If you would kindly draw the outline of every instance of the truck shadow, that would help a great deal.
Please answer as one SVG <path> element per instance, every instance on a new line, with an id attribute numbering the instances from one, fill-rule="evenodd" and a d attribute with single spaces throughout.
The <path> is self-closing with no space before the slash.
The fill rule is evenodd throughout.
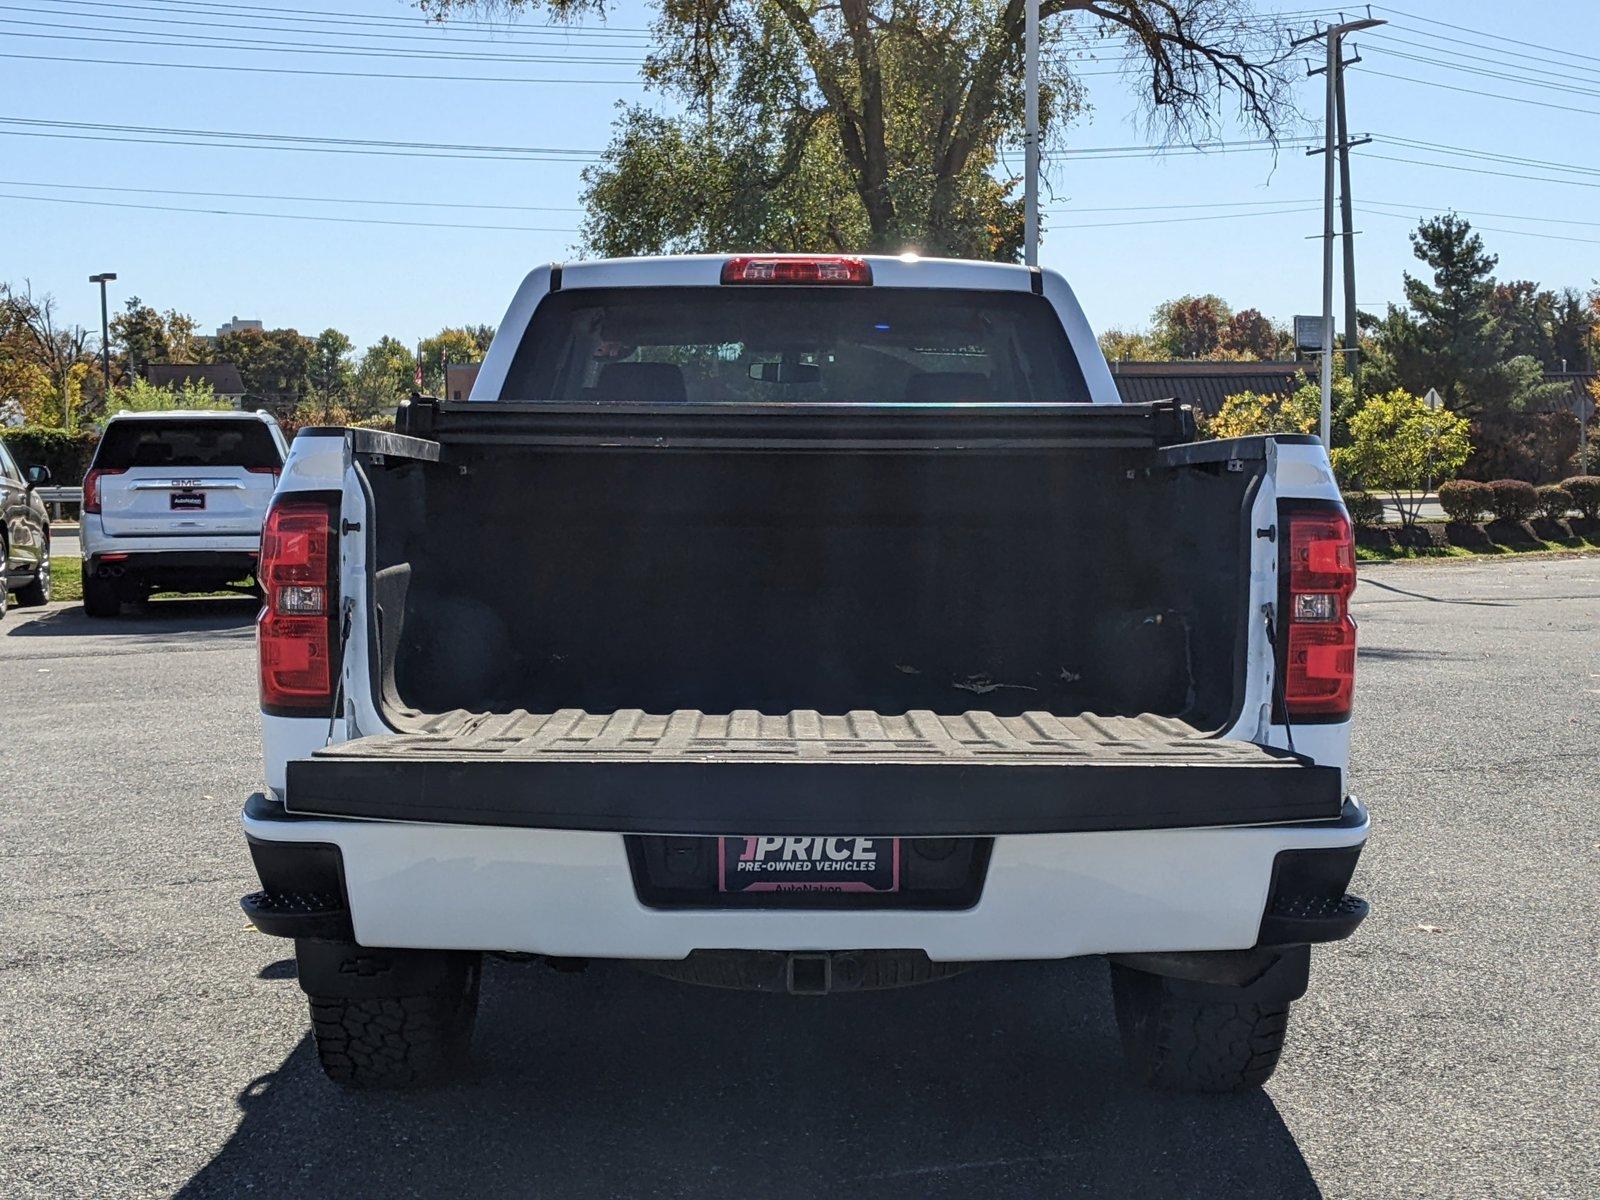
<path id="1" fill-rule="evenodd" d="M 814 999 L 712 991 L 640 975 L 616 964 L 596 964 L 582 975 L 556 975 L 539 966 L 489 964 L 470 1077 L 433 1092 L 353 1094 L 325 1082 L 307 1038 L 277 1070 L 250 1083 L 238 1098 L 244 1117 L 232 1138 L 178 1194 L 188 1200 L 257 1191 L 275 1196 L 331 1196 L 788 1197 L 1038 1197 L 1058 1194 L 1149 1197 L 1321 1197 L 1295 1142 L 1268 1095 L 1199 1097 L 1156 1095 L 1133 1086 L 1118 1055 L 1103 963 L 1071 962 L 988 967 L 948 982 L 906 991 Z"/>
<path id="2" fill-rule="evenodd" d="M 6 623 L 0 626 L 0 634 L 18 637 L 76 637 L 157 638 L 204 633 L 222 633 L 242 629 L 248 632 L 259 610 L 260 602 L 252 597 L 242 595 L 236 598 L 164 598 L 125 608 L 118 618 L 90 619 L 79 604 L 55 605 L 44 611 L 8 613 Z"/>

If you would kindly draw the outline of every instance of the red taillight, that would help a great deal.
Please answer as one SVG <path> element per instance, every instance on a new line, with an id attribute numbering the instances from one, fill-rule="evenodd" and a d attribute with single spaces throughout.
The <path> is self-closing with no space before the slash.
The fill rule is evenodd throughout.
<path id="1" fill-rule="evenodd" d="M 872 272 L 869 264 L 863 258 L 848 256 L 737 256 L 727 260 L 722 269 L 721 280 L 722 284 L 816 284 L 865 286 L 872 284 Z"/>
<path id="2" fill-rule="evenodd" d="M 1335 509 L 1286 511 L 1288 546 L 1284 614 L 1286 626 L 1283 701 L 1290 717 L 1342 718 L 1350 713 L 1353 696 L 1356 649 L 1356 626 L 1349 612 L 1349 599 L 1356 585 L 1355 548 L 1349 519 Z"/>
<path id="3" fill-rule="evenodd" d="M 82 511 L 88 513 L 101 513 L 100 478 L 109 475 L 119 475 L 125 472 L 125 468 L 98 468 L 90 470 L 85 474 L 82 485 Z"/>
<path id="4" fill-rule="evenodd" d="M 329 715 L 333 696 L 338 561 L 334 535 L 335 499 L 289 494 L 272 503 L 264 523 L 257 576 L 266 600 L 258 620 L 260 698 L 263 711 L 279 715 Z"/>

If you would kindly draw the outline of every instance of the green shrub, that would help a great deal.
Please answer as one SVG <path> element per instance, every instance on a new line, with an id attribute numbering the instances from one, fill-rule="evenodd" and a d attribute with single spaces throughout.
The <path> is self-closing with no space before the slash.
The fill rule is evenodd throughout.
<path id="1" fill-rule="evenodd" d="M 1384 511 L 1382 501 L 1379 497 L 1367 492 L 1359 491 L 1351 491 L 1343 494 L 1343 499 L 1353 525 L 1362 529 L 1374 528 L 1382 523 Z"/>
<path id="2" fill-rule="evenodd" d="M 1583 517 L 1589 520 L 1600 519 L 1600 476 L 1590 475 L 1581 475 L 1566 479 L 1561 486 L 1568 492 L 1572 499 L 1572 504 Z"/>
<path id="3" fill-rule="evenodd" d="M 1440 485 L 1438 492 L 1439 503 L 1451 521 L 1465 523 L 1477 523 L 1492 508 L 1492 493 L 1489 485 L 1474 480 L 1452 480 Z"/>
<path id="4" fill-rule="evenodd" d="M 1529 520 L 1538 509 L 1538 499 L 1536 490 L 1533 485 L 1521 480 L 1504 479 L 1492 481 L 1488 484 L 1492 494 L 1492 511 L 1497 520 L 1520 523 Z"/>
<path id="5" fill-rule="evenodd" d="M 1539 514 L 1548 520 L 1561 521 L 1573 507 L 1573 498 L 1570 492 L 1561 485 L 1552 484 L 1538 487 L 1536 491 L 1536 498 Z"/>
<path id="6" fill-rule="evenodd" d="M 53 486 L 76 486 L 80 482 L 99 439 L 98 431 L 68 432 L 62 429 L 40 426 L 23 426 L 14 428 L 0 429 L 0 436 L 21 468 L 40 463 L 50 469 Z"/>

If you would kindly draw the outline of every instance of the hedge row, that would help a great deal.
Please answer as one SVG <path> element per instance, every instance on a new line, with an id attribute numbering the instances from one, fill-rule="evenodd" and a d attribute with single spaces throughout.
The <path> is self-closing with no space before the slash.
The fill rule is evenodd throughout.
<path id="1" fill-rule="evenodd" d="M 1537 514 L 1553 520 L 1561 519 L 1574 510 L 1587 519 L 1600 518 L 1600 476 L 1575 476 L 1560 483 L 1536 488 L 1523 480 L 1503 479 L 1485 483 L 1468 480 L 1449 481 L 1439 487 L 1439 501 L 1449 520 L 1474 524 L 1490 514 L 1496 520 L 1523 522 Z"/>
<path id="2" fill-rule="evenodd" d="M 34 426 L 0 429 L 0 435 L 19 467 L 25 469 L 30 465 L 41 464 L 49 468 L 54 486 L 77 486 L 81 481 L 99 438 L 98 432 L 93 430 L 70 433 L 60 429 Z"/>

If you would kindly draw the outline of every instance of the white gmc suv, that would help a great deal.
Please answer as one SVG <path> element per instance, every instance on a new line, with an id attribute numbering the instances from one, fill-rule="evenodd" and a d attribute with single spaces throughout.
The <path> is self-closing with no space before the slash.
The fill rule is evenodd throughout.
<path id="1" fill-rule="evenodd" d="M 1321 444 L 1301 435 L 1196 442 L 1191 412 L 1175 402 L 1124 405 L 1070 288 L 1056 273 L 985 262 L 762 254 L 586 262 L 535 269 L 514 298 L 468 402 L 404 404 L 397 434 L 326 427 L 299 432 L 263 530 L 259 648 L 266 788 L 245 803 L 243 826 L 262 887 L 242 902 L 258 929 L 293 938 L 322 1066 L 347 1085 L 406 1083 L 438 1075 L 468 1053 L 484 953 L 630 960 L 659 975 L 711 985 L 828 994 L 933 981 L 987 961 L 1105 955 L 1131 1069 L 1154 1086 L 1226 1091 L 1260 1084 L 1275 1069 L 1291 1002 L 1306 990 L 1311 945 L 1348 936 L 1367 910 L 1347 889 L 1369 822 L 1345 786 L 1355 660 L 1352 532 Z"/>
<path id="2" fill-rule="evenodd" d="M 117 414 L 108 420 L 84 478 L 82 510 L 83 604 L 89 617 L 116 617 L 123 602 L 137 602 L 157 590 L 216 590 L 256 573 L 262 523 L 288 447 L 277 423 L 268 412 L 179 410 Z"/>

